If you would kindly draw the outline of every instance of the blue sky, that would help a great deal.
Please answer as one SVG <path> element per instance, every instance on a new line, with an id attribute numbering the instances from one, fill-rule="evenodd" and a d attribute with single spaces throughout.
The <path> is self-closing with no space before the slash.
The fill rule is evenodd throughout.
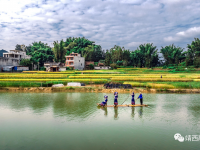
<path id="1" fill-rule="evenodd" d="M 102 46 L 103 49 L 109 49 L 115 45 L 123 46 L 127 49 L 134 50 L 141 44 L 148 43 L 154 43 L 159 49 L 164 46 L 174 43 L 176 46 L 180 46 L 184 48 L 194 40 L 194 37 L 200 38 L 200 0 L 0 0 L 0 49 L 10 50 L 15 48 L 15 44 L 23 44 L 28 45 L 35 41 L 41 41 L 52 46 L 53 41 L 58 40 L 65 39 L 68 37 L 77 37 L 82 36 Z"/>

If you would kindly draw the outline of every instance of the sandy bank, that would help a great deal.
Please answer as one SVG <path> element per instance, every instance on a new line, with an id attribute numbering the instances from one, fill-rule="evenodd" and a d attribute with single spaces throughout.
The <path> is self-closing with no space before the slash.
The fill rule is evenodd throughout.
<path id="1" fill-rule="evenodd" d="M 0 92 L 25 92 L 29 93 L 34 92 L 91 92 L 108 93 L 112 93 L 116 91 L 118 91 L 118 93 L 129 93 L 133 91 L 136 93 L 142 92 L 143 93 L 200 93 L 200 89 L 165 89 L 167 90 L 161 89 L 149 89 L 143 88 L 125 89 L 105 89 L 101 86 L 97 85 L 98 86 L 94 86 L 76 87 L 62 87 L 58 88 L 46 87 L 32 87 L 26 88 L 18 87 L 20 88 L 12 87 L 8 87 L 0 88 Z"/>

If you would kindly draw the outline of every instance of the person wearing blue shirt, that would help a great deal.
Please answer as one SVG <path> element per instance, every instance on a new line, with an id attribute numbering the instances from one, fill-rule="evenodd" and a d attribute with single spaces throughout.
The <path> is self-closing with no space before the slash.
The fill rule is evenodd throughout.
<path id="1" fill-rule="evenodd" d="M 141 92 L 140 93 L 140 94 L 138 98 L 140 99 L 140 104 L 143 105 L 143 98 Z"/>
<path id="2" fill-rule="evenodd" d="M 108 97 L 107 95 L 104 96 L 105 100 L 106 101 L 104 101 L 99 105 L 103 106 L 107 105 Z"/>
<path id="3" fill-rule="evenodd" d="M 131 103 L 133 105 L 135 105 L 135 102 L 134 95 L 135 97 L 134 92 L 130 95 L 132 96 Z"/>
<path id="4" fill-rule="evenodd" d="M 114 97 L 115 95 L 114 102 L 114 106 L 117 106 L 118 104 L 118 92 L 114 92 Z"/>

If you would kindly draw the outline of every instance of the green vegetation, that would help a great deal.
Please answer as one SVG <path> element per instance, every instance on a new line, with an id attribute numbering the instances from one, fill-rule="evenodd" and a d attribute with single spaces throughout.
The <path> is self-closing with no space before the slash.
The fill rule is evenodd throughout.
<path id="1" fill-rule="evenodd" d="M 53 52 L 50 46 L 48 46 L 48 45 L 41 42 L 35 42 L 33 43 L 27 47 L 26 46 L 26 51 L 27 55 L 31 55 L 31 59 L 30 60 L 33 64 L 38 65 L 39 62 L 39 67 L 43 67 L 44 66 L 44 62 L 53 62 L 54 56 Z"/>
<path id="2" fill-rule="evenodd" d="M 188 72 L 184 73 L 175 73 L 171 72 L 171 69 L 153 68 L 154 69 L 140 68 L 133 68 L 120 68 L 113 70 L 92 70 L 74 71 L 56 72 L 34 71 L 24 71 L 24 73 L 4 73 L 0 74 L 0 87 L 31 87 L 50 86 L 53 84 L 61 83 L 65 85 L 69 82 L 79 82 L 87 84 L 96 84 L 115 83 L 119 83 L 130 84 L 134 87 L 152 88 L 159 89 L 200 89 L 200 72 L 195 69 L 189 73 Z"/>
<path id="3" fill-rule="evenodd" d="M 200 40 L 197 38 L 194 39 L 191 44 L 188 44 L 187 51 L 183 51 L 183 48 L 176 46 L 173 44 L 165 47 L 161 47 L 160 52 L 162 55 L 162 57 L 158 57 L 158 51 L 157 47 L 152 44 L 154 43 L 148 43 L 139 45 L 137 49 L 130 50 L 116 45 L 108 50 L 102 50 L 101 45 L 96 45 L 94 41 L 91 41 L 83 37 L 73 38 L 70 37 L 65 40 L 58 41 L 54 41 L 54 47 L 52 48 L 46 44 L 39 42 L 34 42 L 30 45 L 25 48 L 27 55 L 31 55 L 30 62 L 22 62 L 21 64 L 25 65 L 30 67 L 32 63 L 38 66 L 38 61 L 41 70 L 43 70 L 43 64 L 48 61 L 52 62 L 53 60 L 56 62 L 65 62 L 65 56 L 73 52 L 81 54 L 85 59 L 87 61 L 94 61 L 96 66 L 98 62 L 103 62 L 107 66 L 111 65 L 112 69 L 128 67 L 151 68 L 161 66 L 165 69 L 170 69 L 173 73 L 177 72 L 186 71 L 183 69 L 190 67 L 196 68 L 200 67 Z M 22 50 L 20 45 L 16 45 L 16 49 Z M 92 69 L 92 66 L 89 67 Z"/>

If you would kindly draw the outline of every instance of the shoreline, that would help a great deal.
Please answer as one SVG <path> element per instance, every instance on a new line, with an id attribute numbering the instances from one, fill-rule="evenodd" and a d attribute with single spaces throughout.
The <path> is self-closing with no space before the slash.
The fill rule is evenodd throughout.
<path id="1" fill-rule="evenodd" d="M 125 89 L 104 89 L 103 87 L 95 86 L 76 87 L 69 87 L 66 86 L 62 87 L 55 87 L 57 88 L 49 87 L 4 87 L 0 88 L 0 92 L 15 92 L 38 93 L 44 93 L 61 92 L 88 92 L 105 93 L 113 93 L 116 91 L 118 91 L 118 93 L 129 93 L 133 91 L 136 93 L 142 92 L 143 93 L 200 93 L 200 89 L 163 89 L 143 88 Z"/>

